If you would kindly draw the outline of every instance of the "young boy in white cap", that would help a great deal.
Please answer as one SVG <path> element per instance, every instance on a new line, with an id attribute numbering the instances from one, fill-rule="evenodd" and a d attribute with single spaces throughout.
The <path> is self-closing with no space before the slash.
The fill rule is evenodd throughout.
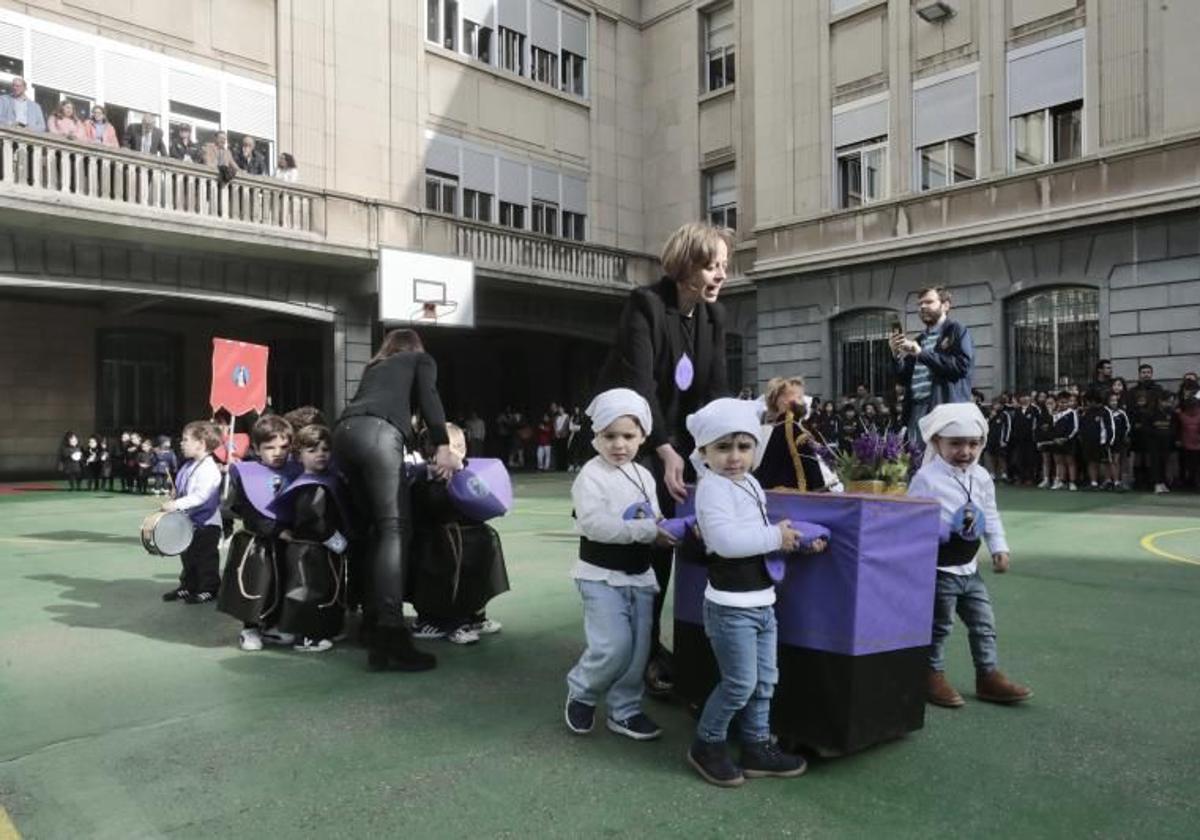
<path id="1" fill-rule="evenodd" d="M 994 617 L 988 591 L 979 573 L 976 558 L 982 537 L 986 539 L 996 574 L 1009 570 L 1009 550 L 996 504 L 993 479 L 978 462 L 988 433 L 988 423 L 974 403 L 940 404 L 920 420 L 921 435 L 926 444 L 924 463 L 909 485 L 908 495 L 933 499 L 940 503 L 943 522 L 949 525 L 950 537 L 939 548 L 927 699 L 930 703 L 950 708 L 962 707 L 965 701 L 944 676 L 944 646 L 953 628 L 953 616 L 956 611 L 967 627 L 971 652 L 976 672 L 976 694 L 979 699 L 1008 705 L 1031 698 L 1031 689 L 1009 680 L 997 667 L 996 636 Z"/>
<path id="2" fill-rule="evenodd" d="M 796 550 L 802 537 L 786 520 L 772 526 L 767 517 L 765 493 L 751 473 L 762 434 L 758 406 L 751 401 L 723 398 L 712 401 L 687 418 L 687 427 L 698 447 L 691 457 L 698 475 L 695 503 L 697 523 L 709 553 L 703 617 L 705 626 L 722 678 L 706 701 L 697 728 L 697 736 L 688 753 L 688 761 L 707 782 L 724 787 L 740 786 L 747 777 L 798 776 L 807 768 L 803 758 L 785 753 L 771 739 L 769 725 L 770 703 L 778 677 L 774 586 L 766 566 L 766 553 Z M 741 766 L 733 764 L 727 745 L 728 731 L 736 715 L 741 723 Z M 822 551 L 825 541 L 817 539 L 809 550 Z"/>
<path id="3" fill-rule="evenodd" d="M 616 388 L 599 394 L 586 409 L 595 433 L 593 444 L 598 453 L 580 469 L 571 490 L 580 542 L 579 555 L 571 573 L 583 600 L 587 647 L 567 677 L 566 725 L 572 732 L 582 735 L 592 731 L 597 703 L 603 698 L 607 706 L 606 727 L 612 731 L 638 741 L 657 739 L 662 731 L 640 708 L 644 689 L 643 673 L 649 656 L 654 598 L 659 589 L 651 565 L 651 545 L 670 546 L 675 541 L 657 525 L 661 518 L 654 477 L 635 461 L 639 448 L 651 430 L 651 410 L 646 400 L 632 389 Z"/>

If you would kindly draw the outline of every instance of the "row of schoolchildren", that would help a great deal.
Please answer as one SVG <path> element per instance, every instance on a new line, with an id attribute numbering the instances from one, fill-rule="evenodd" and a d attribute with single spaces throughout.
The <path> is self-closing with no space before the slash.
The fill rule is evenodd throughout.
<path id="1" fill-rule="evenodd" d="M 119 443 L 112 445 L 107 437 L 100 435 L 90 435 L 84 444 L 74 432 L 68 431 L 64 435 L 59 452 L 59 470 L 66 478 L 69 490 L 114 490 L 118 481 L 123 492 L 152 493 L 156 495 L 168 495 L 172 479 L 178 467 L 178 460 L 171 446 L 171 439 L 163 435 L 154 441 L 135 432 L 121 432 Z"/>
<path id="2" fill-rule="evenodd" d="M 291 646 L 302 652 L 326 652 L 344 633 L 346 616 L 362 607 L 364 570 L 356 567 L 351 535 L 362 530 L 346 489 L 332 467 L 331 434 L 317 408 L 305 407 L 282 416 L 271 414 L 260 417 L 251 428 L 251 451 L 224 470 L 214 457 L 225 431 L 215 424 L 198 420 L 184 427 L 180 445 L 186 460 L 179 470 L 174 496 L 161 510 L 186 512 L 195 527 L 193 542 L 183 554 L 179 585 L 162 595 L 164 601 L 200 604 L 216 601 L 219 609 L 243 622 L 237 644 L 244 651 L 261 651 L 265 645 Z M 416 638 L 441 638 L 467 645 L 502 628 L 483 611 L 488 600 L 508 588 L 502 550 L 493 528 L 457 517 L 436 501 L 439 492 L 422 464 L 413 464 L 409 474 L 419 500 L 413 545 L 411 601 L 418 607 Z M 446 542 L 458 546 L 460 567 L 447 573 L 436 554 Z M 462 458 L 466 454 L 462 431 L 453 427 L 450 442 Z M 229 539 L 225 567 L 221 572 L 219 550 L 222 535 Z M 411 662 L 433 667 L 432 656 Z"/>
<path id="3" fill-rule="evenodd" d="M 1055 394 L 1025 393 L 997 398 L 988 410 L 989 430 L 986 453 L 990 471 L 1001 480 L 1056 490 L 1101 489 L 1122 492 L 1136 485 L 1164 494 L 1183 466 L 1184 485 L 1191 484 L 1188 450 L 1195 447 L 1186 431 L 1194 415 L 1194 391 L 1184 391 L 1184 405 L 1178 407 L 1173 393 L 1135 390 L 1131 399 L 1123 399 L 1121 393 L 1093 384 L 1080 396 L 1066 389 Z"/>
<path id="4" fill-rule="evenodd" d="M 765 556 L 777 552 L 819 553 L 827 546 L 824 539 L 805 535 L 788 521 L 769 521 L 764 490 L 752 470 L 765 436 L 756 402 L 721 397 L 686 418 L 697 448 L 690 458 L 698 474 L 695 496 L 696 526 L 708 550 L 703 619 L 721 677 L 704 704 L 687 760 L 704 780 L 722 787 L 739 786 L 748 778 L 798 776 L 806 770 L 804 758 L 784 751 L 770 733 L 770 705 L 778 678 L 774 580 Z M 571 571 L 583 603 L 586 649 L 567 677 L 565 723 L 571 732 L 586 736 L 594 727 L 598 703 L 605 703 L 605 727 L 639 742 L 659 738 L 662 729 L 643 712 L 644 673 L 649 655 L 653 602 L 658 585 L 650 564 L 650 546 L 675 546 L 679 532 L 661 517 L 653 475 L 634 460 L 651 429 L 651 408 L 637 392 L 618 388 L 600 394 L 586 409 L 595 430 L 593 445 L 598 454 L 581 468 L 571 490 L 580 543 L 578 558 Z M 1006 571 L 1010 562 L 991 478 L 978 464 L 988 428 L 977 406 L 968 403 L 939 406 L 920 422 L 928 453 L 910 492 L 938 501 L 951 539 L 939 551 L 933 640 L 929 656 L 928 699 L 952 708 L 965 702 L 945 678 L 943 651 L 956 611 L 968 626 L 976 672 L 976 694 L 980 699 L 1009 704 L 1029 699 L 1031 690 L 1007 679 L 997 668 L 994 622 L 989 596 L 973 559 L 985 535 L 996 572 Z M 728 746 L 731 734 L 740 740 L 740 757 L 736 764 Z"/>

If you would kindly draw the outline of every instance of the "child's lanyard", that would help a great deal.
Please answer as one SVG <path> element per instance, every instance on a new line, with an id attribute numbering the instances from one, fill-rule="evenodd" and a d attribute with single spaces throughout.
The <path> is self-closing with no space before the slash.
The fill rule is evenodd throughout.
<path id="1" fill-rule="evenodd" d="M 617 466 L 618 471 L 632 484 L 636 487 L 647 504 L 653 509 L 654 505 L 648 494 L 645 486 L 635 468 L 634 474 L 636 479 L 625 472 L 621 466 Z"/>
<path id="2" fill-rule="evenodd" d="M 965 486 L 954 472 L 951 472 L 951 477 L 960 487 L 966 495 L 966 504 L 973 504 L 972 497 L 973 479 L 968 472 L 968 482 Z"/>
<path id="3" fill-rule="evenodd" d="M 753 487 L 746 486 L 739 482 L 731 480 L 734 485 L 753 499 L 761 515 L 764 525 L 769 526 L 770 524 L 767 514 L 764 501 Z"/>

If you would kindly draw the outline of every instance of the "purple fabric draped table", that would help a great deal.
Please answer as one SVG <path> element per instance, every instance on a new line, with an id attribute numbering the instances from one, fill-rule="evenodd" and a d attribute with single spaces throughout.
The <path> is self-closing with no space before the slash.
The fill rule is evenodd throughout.
<path id="1" fill-rule="evenodd" d="M 789 554 L 786 575 L 776 586 L 780 677 L 772 707 L 772 730 L 786 742 L 826 756 L 847 754 L 923 727 L 928 646 L 930 642 L 940 518 L 937 503 L 900 496 L 767 491 L 768 513 L 772 523 L 785 519 L 809 521 L 830 529 L 829 548 L 820 554 Z M 717 670 L 703 626 L 702 610 L 706 576 L 703 544 L 691 537 L 676 551 L 674 667 L 677 693 L 694 708 L 702 704 L 718 678 Z M 692 495 L 676 512 L 681 517 L 693 513 Z"/>

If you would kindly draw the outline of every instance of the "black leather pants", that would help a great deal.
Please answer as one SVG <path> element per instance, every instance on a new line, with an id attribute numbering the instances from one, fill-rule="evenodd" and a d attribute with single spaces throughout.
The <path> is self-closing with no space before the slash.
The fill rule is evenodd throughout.
<path id="1" fill-rule="evenodd" d="M 339 422 L 333 431 L 333 451 L 338 467 L 347 479 L 353 499 L 367 529 L 365 569 L 364 619 L 385 627 L 402 627 L 412 517 L 408 484 L 404 476 L 404 438 L 398 429 L 386 420 L 371 416 L 351 416 Z"/>

